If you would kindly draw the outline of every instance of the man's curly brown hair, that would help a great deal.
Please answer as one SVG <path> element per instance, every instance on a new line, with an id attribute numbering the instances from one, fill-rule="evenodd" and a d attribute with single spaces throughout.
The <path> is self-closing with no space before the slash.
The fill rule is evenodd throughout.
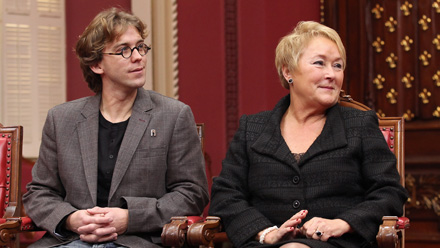
<path id="1" fill-rule="evenodd" d="M 129 13 L 117 8 L 110 8 L 99 13 L 86 28 L 80 37 L 76 45 L 76 54 L 79 59 L 84 78 L 90 89 L 96 93 L 102 92 L 102 81 L 101 76 L 93 72 L 90 67 L 99 63 L 102 59 L 102 52 L 106 44 L 110 43 L 121 36 L 126 31 L 128 27 L 132 26 L 136 28 L 143 39 L 145 39 L 148 34 L 146 25 L 137 17 Z"/>

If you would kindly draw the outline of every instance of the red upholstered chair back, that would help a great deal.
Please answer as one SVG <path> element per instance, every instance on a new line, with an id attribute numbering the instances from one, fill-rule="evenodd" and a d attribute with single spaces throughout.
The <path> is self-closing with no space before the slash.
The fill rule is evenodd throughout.
<path id="1" fill-rule="evenodd" d="M 20 216 L 21 204 L 21 199 L 20 176 L 22 149 L 22 126 L 4 127 L 0 123 L 0 214 L 3 218 L 16 217 Z"/>
<path id="2" fill-rule="evenodd" d="M 396 164 L 400 177 L 400 183 L 405 187 L 404 152 L 404 122 L 403 117 L 386 117 L 378 116 L 379 122 L 379 126 L 390 149 L 396 155 Z M 409 220 L 406 218 L 388 217 L 384 217 L 383 220 L 384 221 L 380 228 L 377 238 L 380 247 L 394 247 L 405 248 L 405 229 L 409 227 Z M 366 111 L 371 109 L 370 108 L 352 99 L 349 95 L 345 95 L 343 91 L 341 93 L 339 103 L 340 105 L 354 108 Z M 400 232 L 396 234 L 394 225 L 397 223 Z"/>
<path id="3" fill-rule="evenodd" d="M 378 116 L 379 122 L 379 126 L 388 144 L 391 151 L 395 154 L 397 161 L 397 169 L 400 175 L 400 181 L 403 186 L 405 186 L 404 153 L 404 122 L 403 117 L 386 117 Z M 339 103 L 340 105 L 354 108 L 366 111 L 371 109 L 363 104 L 356 101 L 351 98 L 350 95 L 345 95 L 342 91 Z"/>
<path id="4" fill-rule="evenodd" d="M 31 181 L 31 170 L 33 165 L 33 161 L 22 158 L 22 151 L 23 129 L 21 126 L 4 127 L 0 123 L 0 215 L 0 247 L 26 247 L 41 237 L 45 232 L 32 232 L 38 230 L 33 224 L 30 218 L 26 217 L 22 205 L 21 195 L 22 189 L 26 185 L 21 185 L 21 176 L 23 160 L 26 166 L 24 170 L 26 174 L 23 184 Z M 21 235 L 17 239 L 17 233 Z"/>

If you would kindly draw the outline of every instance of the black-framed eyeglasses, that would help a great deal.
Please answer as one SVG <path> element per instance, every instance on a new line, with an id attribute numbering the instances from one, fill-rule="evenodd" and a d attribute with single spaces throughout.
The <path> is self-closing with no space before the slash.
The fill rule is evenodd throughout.
<path id="1" fill-rule="evenodd" d="M 101 54 L 116 55 L 120 55 L 124 58 L 127 59 L 131 57 L 133 52 L 135 49 L 138 50 L 139 54 L 142 56 L 146 55 L 151 48 L 144 43 L 142 43 L 137 46 L 132 48 L 128 47 L 123 47 L 120 52 L 116 53 L 104 53 L 104 52 Z"/>

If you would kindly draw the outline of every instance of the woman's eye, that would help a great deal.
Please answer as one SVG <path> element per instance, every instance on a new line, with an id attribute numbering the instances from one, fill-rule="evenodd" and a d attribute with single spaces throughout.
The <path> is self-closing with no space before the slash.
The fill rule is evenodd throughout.
<path id="1" fill-rule="evenodd" d="M 337 63 L 333 65 L 335 66 L 333 67 L 339 68 L 337 69 L 342 69 L 343 68 L 342 64 L 338 63 Z"/>
<path id="2" fill-rule="evenodd" d="M 315 61 L 314 64 L 318 65 L 322 65 L 320 66 L 324 65 L 324 62 L 322 61 Z"/>

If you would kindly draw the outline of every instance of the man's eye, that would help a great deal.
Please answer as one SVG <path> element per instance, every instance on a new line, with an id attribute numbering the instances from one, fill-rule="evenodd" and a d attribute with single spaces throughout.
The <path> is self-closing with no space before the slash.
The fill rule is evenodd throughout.
<path id="1" fill-rule="evenodd" d="M 122 53 L 128 49 L 130 48 L 127 47 L 123 47 L 119 49 L 118 48 L 118 52 L 121 52 Z"/>

